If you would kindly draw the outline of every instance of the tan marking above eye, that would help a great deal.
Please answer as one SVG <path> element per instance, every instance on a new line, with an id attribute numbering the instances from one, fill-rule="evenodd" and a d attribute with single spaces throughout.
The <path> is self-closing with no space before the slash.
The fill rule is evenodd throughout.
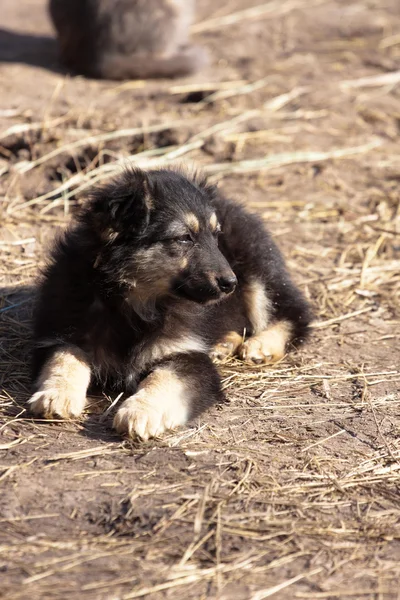
<path id="1" fill-rule="evenodd" d="M 181 262 L 180 264 L 180 268 L 183 269 L 185 269 L 187 267 L 188 263 L 188 258 L 186 257 L 184 257 Z"/>
<path id="2" fill-rule="evenodd" d="M 195 233 L 199 233 L 200 227 L 199 221 L 198 219 L 194 213 L 187 213 L 185 216 L 185 222 L 190 229 Z"/>
<path id="3" fill-rule="evenodd" d="M 219 225 L 216 213 L 213 213 L 210 218 L 209 222 L 211 227 L 214 231 L 218 228 L 219 228 Z"/>

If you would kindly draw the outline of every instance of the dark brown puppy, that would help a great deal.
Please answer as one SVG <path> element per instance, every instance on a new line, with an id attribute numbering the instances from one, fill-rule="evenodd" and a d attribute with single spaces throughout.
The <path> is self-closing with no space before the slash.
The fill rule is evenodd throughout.
<path id="1" fill-rule="evenodd" d="M 180 76 L 193 73 L 208 61 L 204 49 L 188 44 L 189 28 L 193 18 L 195 0 L 49 0 L 49 11 L 58 34 L 62 60 L 67 67 L 73 71 L 91 77 L 111 79 L 126 79 Z"/>
<path id="2" fill-rule="evenodd" d="M 288 348 L 306 337 L 310 318 L 308 304 L 287 273 L 282 256 L 258 217 L 222 197 L 203 180 L 170 170 L 149 171 L 131 170 L 107 185 L 96 190 L 76 221 L 56 244 L 40 288 L 35 320 L 35 346 L 33 356 L 33 374 L 36 390 L 30 401 L 31 410 L 39 415 L 79 416 L 85 408 L 87 388 L 91 383 L 129 394 L 115 416 L 114 425 L 118 431 L 146 439 L 182 424 L 222 398 L 220 380 L 210 355 L 225 356 L 236 354 L 248 363 L 268 363 L 282 358 Z"/>

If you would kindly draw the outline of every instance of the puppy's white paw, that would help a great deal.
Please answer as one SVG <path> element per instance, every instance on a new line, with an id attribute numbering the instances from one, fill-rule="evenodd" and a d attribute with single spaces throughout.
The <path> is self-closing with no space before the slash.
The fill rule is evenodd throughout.
<path id="1" fill-rule="evenodd" d="M 214 346 L 210 353 L 210 358 L 218 360 L 222 360 L 229 357 L 234 355 L 241 344 L 243 340 L 242 336 L 235 332 L 229 332 L 222 341 Z"/>
<path id="2" fill-rule="evenodd" d="M 76 390 L 67 387 L 59 389 L 46 389 L 40 390 L 33 395 L 28 402 L 32 413 L 49 418 L 53 416 L 58 416 L 62 418 L 71 418 L 80 416 L 84 409 L 86 402 L 86 397 L 85 393 L 78 393 Z"/>
<path id="3" fill-rule="evenodd" d="M 34 414 L 46 417 L 58 416 L 64 418 L 78 417 L 83 412 L 86 402 L 86 392 L 89 385 L 91 373 L 86 357 L 80 349 L 72 346 L 55 351 L 42 368 L 36 384 L 38 390 L 28 401 L 31 410 Z"/>
<path id="4" fill-rule="evenodd" d="M 285 354 L 286 345 L 290 338 L 291 332 L 291 327 L 289 323 L 285 322 L 279 322 L 262 332 L 246 340 L 239 349 L 238 357 L 248 364 L 266 364 L 273 363 L 283 358 Z"/>
<path id="5" fill-rule="evenodd" d="M 255 337 L 254 338 L 250 338 L 244 342 L 239 351 L 239 358 L 246 363 L 251 364 L 266 364 L 271 363 L 280 358 L 281 357 L 273 357 L 268 344 L 262 343 L 263 342 Z"/>
<path id="6" fill-rule="evenodd" d="M 127 434 L 131 437 L 137 436 L 146 441 L 151 437 L 159 436 L 167 430 L 172 429 L 184 424 L 188 419 L 188 405 L 183 384 L 172 371 L 165 369 L 156 370 L 144 380 L 137 393 L 127 399 L 116 413 L 113 424 L 114 428 L 121 434 Z"/>

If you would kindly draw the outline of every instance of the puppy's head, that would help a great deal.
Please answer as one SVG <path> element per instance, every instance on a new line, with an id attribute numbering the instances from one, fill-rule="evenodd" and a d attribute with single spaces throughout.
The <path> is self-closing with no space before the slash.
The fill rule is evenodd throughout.
<path id="1" fill-rule="evenodd" d="M 218 247 L 218 238 L 221 228 L 213 204 L 213 189 L 197 178 L 190 179 L 178 172 L 170 170 L 158 170 L 145 173 L 140 170 L 129 170 L 111 183 L 95 191 L 92 200 L 84 214 L 84 219 L 96 233 L 102 245 L 96 267 L 115 283 L 126 288 L 133 299 L 143 303 L 156 300 L 164 296 L 173 295 L 203 304 L 222 299 L 234 291 L 237 282 L 236 276 Z"/>

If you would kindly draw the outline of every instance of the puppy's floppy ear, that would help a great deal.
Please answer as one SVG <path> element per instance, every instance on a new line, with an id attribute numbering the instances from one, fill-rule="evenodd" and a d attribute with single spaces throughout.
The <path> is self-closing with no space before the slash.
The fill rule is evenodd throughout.
<path id="1" fill-rule="evenodd" d="M 106 231 L 110 234 L 123 232 L 139 234 L 143 234 L 149 222 L 152 205 L 148 176 L 143 170 L 136 169 L 126 169 L 120 176 L 109 183 L 99 187 L 92 192 L 90 201 L 83 215 L 85 221 L 90 221 L 100 232 Z"/>

